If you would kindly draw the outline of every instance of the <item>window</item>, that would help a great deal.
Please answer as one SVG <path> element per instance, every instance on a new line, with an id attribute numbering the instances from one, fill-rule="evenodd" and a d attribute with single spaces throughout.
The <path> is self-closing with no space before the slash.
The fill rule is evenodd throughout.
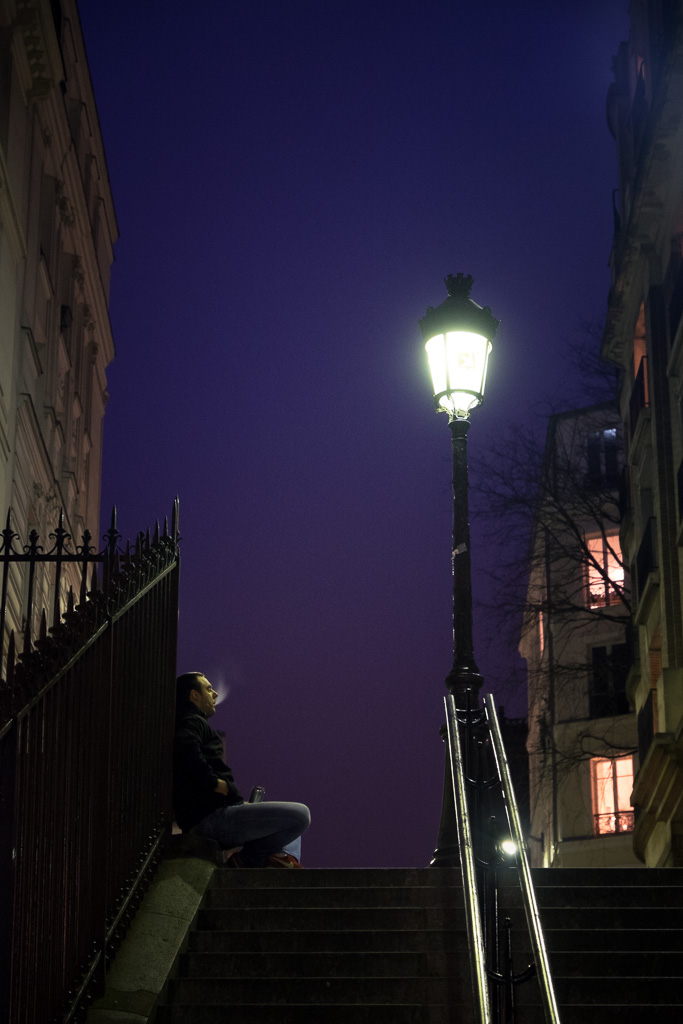
<path id="1" fill-rule="evenodd" d="M 613 834 L 632 831 L 634 826 L 634 813 L 629 802 L 633 786 L 633 758 L 630 755 L 616 758 L 591 758 L 591 773 L 594 828 L 594 835 Z"/>
<path id="2" fill-rule="evenodd" d="M 629 709 L 625 690 L 626 680 L 631 664 L 631 651 L 629 643 L 622 643 L 609 646 L 592 647 L 592 670 L 589 693 L 589 714 L 591 718 L 625 714 Z"/>
<path id="3" fill-rule="evenodd" d="M 616 488 L 619 482 L 619 444 L 616 427 L 600 431 L 588 433 L 586 451 L 587 455 L 588 487 L 599 489 L 603 487 Z"/>
<path id="4" fill-rule="evenodd" d="M 624 568 L 622 562 L 618 535 L 616 532 L 606 536 L 586 537 L 587 571 L 587 604 L 591 609 L 620 604 L 620 598 L 615 589 L 622 590 L 624 582 Z"/>

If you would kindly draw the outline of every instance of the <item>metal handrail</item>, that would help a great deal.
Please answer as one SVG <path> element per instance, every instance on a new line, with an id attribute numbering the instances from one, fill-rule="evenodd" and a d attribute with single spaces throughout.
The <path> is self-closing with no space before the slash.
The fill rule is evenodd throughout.
<path id="1" fill-rule="evenodd" d="M 472 834 L 466 788 L 466 780 L 462 749 L 459 733 L 455 700 L 451 693 L 444 698 L 446 710 L 448 742 L 462 875 L 471 970 L 474 1001 L 479 1013 L 480 1024 L 488 1024 L 492 1021 L 488 984 L 483 928 L 481 917 Z"/>
<path id="2" fill-rule="evenodd" d="M 506 810 L 512 838 L 517 847 L 517 861 L 527 922 L 531 938 L 544 1013 L 547 1024 L 559 1024 L 560 1019 L 549 964 L 547 952 L 526 849 L 526 842 L 523 834 L 508 761 L 504 746 L 493 695 L 489 694 L 484 697 L 484 704 L 491 734 L 498 770 L 502 784 Z"/>

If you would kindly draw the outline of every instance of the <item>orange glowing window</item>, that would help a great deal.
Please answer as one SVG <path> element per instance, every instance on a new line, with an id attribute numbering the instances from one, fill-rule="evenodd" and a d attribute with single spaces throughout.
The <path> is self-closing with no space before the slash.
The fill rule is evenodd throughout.
<path id="1" fill-rule="evenodd" d="M 587 569 L 587 603 L 590 608 L 598 608 L 618 604 L 620 599 L 617 591 L 621 591 L 624 584 L 624 572 L 618 534 L 614 533 L 608 536 L 586 537 Z"/>
<path id="2" fill-rule="evenodd" d="M 630 801 L 633 784 L 633 758 L 629 755 L 617 758 L 591 758 L 591 773 L 594 828 L 594 835 L 611 834 L 632 831 L 634 826 L 634 816 Z"/>

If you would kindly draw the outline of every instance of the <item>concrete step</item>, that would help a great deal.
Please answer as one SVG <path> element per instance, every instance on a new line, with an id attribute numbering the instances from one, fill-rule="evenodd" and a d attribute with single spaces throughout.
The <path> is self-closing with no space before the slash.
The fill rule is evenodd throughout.
<path id="1" fill-rule="evenodd" d="M 459 1024 L 477 1024 L 470 1006 L 460 1006 L 455 1008 L 456 1017 L 449 1006 L 423 1006 L 419 1004 L 372 1004 L 362 1005 L 355 1004 L 321 1005 L 301 1004 L 278 1005 L 264 1004 L 230 1005 L 229 1016 L 222 1006 L 209 1005 L 191 1006 L 178 1005 L 162 1007 L 158 1012 L 156 1024 L 228 1024 L 277 1024 L 453 1024 L 454 1020 Z M 543 1024 L 543 1017 L 533 1012 L 525 1024 Z M 665 1019 L 662 1024 L 670 1024 Z"/>
<path id="2" fill-rule="evenodd" d="M 624 951 L 636 953 L 640 951 L 648 952 L 652 950 L 671 951 L 683 951 L 683 928 L 663 930 L 656 927 L 651 929 L 638 929 L 636 933 L 626 930 L 617 930 L 607 927 L 568 930 L 561 927 L 544 929 L 546 945 L 549 951 L 576 951 L 583 952 Z M 513 934 L 513 949 L 524 948 L 524 937 L 522 933 L 516 941 Z"/>
<path id="3" fill-rule="evenodd" d="M 561 1024 L 646 1024 L 649 1020 L 655 1024 L 680 1024 L 683 1017 L 680 1006 L 661 1006 L 657 1004 L 632 1006 L 596 1004 L 576 1004 L 572 1006 L 559 1006 Z M 522 1006 L 517 1008 L 516 1024 L 545 1024 L 541 1007 Z"/>
<path id="4" fill-rule="evenodd" d="M 677 930 L 683 926 L 683 914 L 680 908 L 664 907 L 660 908 L 632 907 L 615 905 L 609 908 L 601 907 L 569 907 L 539 906 L 543 928 L 547 930 L 590 931 L 594 929 L 615 931 L 626 930 L 639 942 L 637 933 L 641 931 L 654 930 L 668 931 Z M 500 909 L 501 920 L 509 916 L 514 931 L 525 931 L 525 915 L 522 908 L 503 904 Z M 455 909 L 442 912 L 456 914 L 459 910 Z M 429 909 L 426 913 L 439 911 Z"/>
<path id="5" fill-rule="evenodd" d="M 369 888 L 413 886 L 428 886 L 439 887 L 451 885 L 462 888 L 460 870 L 455 868 L 396 868 L 384 869 L 362 868 L 335 868 L 292 870 L 278 870 L 247 869 L 235 870 L 223 867 L 214 874 L 211 886 L 216 889 L 224 887 L 277 888 L 286 885 L 290 887 L 332 887 Z"/>
<path id="6" fill-rule="evenodd" d="M 593 908 L 596 912 L 609 911 L 616 906 L 624 908 L 683 908 L 683 886 L 672 887 L 663 885 L 650 887 L 646 885 L 622 887 L 583 886 L 571 886 L 544 886 L 536 889 L 536 897 L 539 908 Z M 516 907 L 523 906 L 522 893 L 520 889 L 507 886 L 501 892 L 501 903 L 506 907 Z"/>
<path id="7" fill-rule="evenodd" d="M 207 894 L 205 906 L 211 909 L 253 908 L 308 907 L 326 908 L 431 907 L 464 907 L 462 887 L 409 886 L 357 887 L 345 886 L 309 887 L 284 885 L 280 887 L 221 887 L 211 889 Z"/>
<path id="8" fill-rule="evenodd" d="M 683 978 L 683 959 L 680 951 L 663 950 L 658 949 L 654 952 L 651 946 L 648 951 L 628 951 L 618 952 L 602 950 L 589 952 L 548 950 L 553 977 L 574 978 L 596 978 L 612 979 L 618 977 L 646 977 L 653 979 L 672 977 Z"/>
<path id="9" fill-rule="evenodd" d="M 261 978 L 265 979 L 314 977 L 318 978 L 409 977 L 446 976 L 460 966 L 453 954 L 440 953 L 344 951 L 335 952 L 221 953 L 217 952 L 189 953 L 182 955 L 179 970 L 180 976 L 188 978 Z"/>
<path id="10" fill-rule="evenodd" d="M 683 924 L 683 915 L 680 908 L 651 908 L 614 906 L 610 908 L 568 908 L 540 907 L 541 919 L 544 929 L 589 930 L 596 928 L 610 928 L 614 930 L 625 930 L 632 933 L 642 929 L 658 930 L 662 931 L 680 929 Z"/>
<path id="11" fill-rule="evenodd" d="M 191 952 L 214 951 L 218 953 L 245 952 L 291 952 L 326 953 L 355 951 L 362 952 L 439 952 L 454 953 L 467 958 L 468 950 L 466 930 L 463 922 L 462 930 L 427 929 L 411 930 L 342 930 L 310 932 L 289 930 L 251 931 L 195 931 L 191 933 L 188 947 Z"/>
<path id="12" fill-rule="evenodd" d="M 171 982 L 169 1003 L 197 1006 L 207 1004 L 223 1006 L 261 1004 L 266 997 L 268 1002 L 287 1005 L 314 1004 L 320 1006 L 332 1004 L 386 1005 L 390 1004 L 449 1005 L 467 1005 L 471 1000 L 471 989 L 468 977 L 464 983 L 452 977 L 356 977 L 350 978 L 305 976 L 293 978 L 181 978 Z"/>
<path id="13" fill-rule="evenodd" d="M 439 907 L 413 908 L 408 907 L 350 908 L 318 907 L 288 907 L 273 908 L 202 909 L 198 916 L 198 928 L 202 930 L 279 931 L 286 930 L 317 931 L 405 930 L 434 929 L 460 930 L 466 928 L 464 910 Z"/>
<path id="14" fill-rule="evenodd" d="M 682 981 L 680 973 L 677 977 L 662 977 L 659 973 L 656 977 L 645 975 L 626 977 L 596 978 L 567 978 L 555 975 L 554 982 L 558 1004 L 564 1006 L 580 1004 L 618 1006 L 650 1006 L 656 998 L 656 1006 L 670 1005 L 679 1007 L 680 1019 L 683 1020 L 683 1008 Z"/>
<path id="15" fill-rule="evenodd" d="M 599 886 L 620 888 L 645 885 L 649 887 L 662 885 L 675 886 L 683 886 L 683 868 L 555 868 L 533 868 L 531 872 L 535 888 L 539 888 L 548 885 L 552 887 L 566 886 Z M 514 880 L 515 868 L 509 871 L 500 873 L 503 884 L 517 884 Z"/>

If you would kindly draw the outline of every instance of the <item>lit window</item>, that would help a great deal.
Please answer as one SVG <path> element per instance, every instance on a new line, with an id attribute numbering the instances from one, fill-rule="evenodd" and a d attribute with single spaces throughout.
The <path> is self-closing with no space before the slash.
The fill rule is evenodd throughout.
<path id="1" fill-rule="evenodd" d="M 633 759 L 630 755 L 617 758 L 591 758 L 591 773 L 594 825 L 594 835 L 611 834 L 632 831 L 634 826 L 634 814 L 630 804 L 630 799 L 633 786 Z"/>
<path id="2" fill-rule="evenodd" d="M 539 642 L 540 654 L 542 655 L 544 651 L 545 645 L 545 637 L 544 622 L 543 611 L 539 609 L 538 616 L 538 628 Z"/>
<path id="3" fill-rule="evenodd" d="M 622 590 L 624 582 L 624 568 L 622 562 L 618 533 L 606 536 L 586 537 L 587 561 L 587 602 L 589 607 L 596 608 L 620 603 L 620 599 L 615 589 Z"/>

